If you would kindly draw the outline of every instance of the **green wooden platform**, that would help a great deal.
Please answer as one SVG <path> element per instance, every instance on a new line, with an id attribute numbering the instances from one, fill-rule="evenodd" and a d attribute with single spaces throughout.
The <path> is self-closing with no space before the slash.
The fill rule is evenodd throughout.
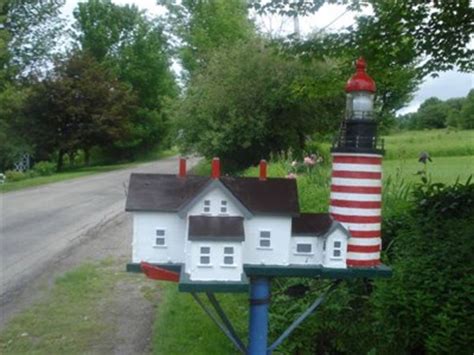
<path id="1" fill-rule="evenodd" d="M 153 264 L 159 267 L 175 272 L 180 273 L 179 291 L 184 292 L 214 292 L 237 293 L 248 292 L 249 283 L 247 278 L 254 277 L 303 277 L 329 279 L 343 279 L 366 278 L 372 279 L 377 278 L 388 278 L 392 276 L 392 270 L 387 266 L 382 264 L 376 267 L 364 268 L 349 268 L 345 269 L 327 268 L 317 265 L 305 266 L 307 265 L 290 265 L 286 266 L 274 265 L 244 265 L 244 274 L 241 281 L 231 281 L 227 282 L 213 281 L 193 281 L 189 279 L 189 274 L 185 273 L 181 264 Z M 126 272 L 133 272 L 142 273 L 139 263 L 129 263 L 126 267 Z"/>

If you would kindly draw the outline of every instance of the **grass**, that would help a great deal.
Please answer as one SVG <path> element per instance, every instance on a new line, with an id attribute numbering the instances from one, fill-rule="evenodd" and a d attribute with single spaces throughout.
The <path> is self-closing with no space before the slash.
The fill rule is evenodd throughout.
<path id="1" fill-rule="evenodd" d="M 176 284 L 163 283 L 161 289 L 163 298 L 157 312 L 153 335 L 153 353 L 166 355 L 183 354 L 204 355 L 239 354 L 227 338 L 197 304 L 190 294 L 178 293 Z M 237 294 L 218 294 L 218 298 L 232 322 L 241 339 L 245 342 L 246 336 L 248 304 L 247 295 Z"/>
<path id="2" fill-rule="evenodd" d="M 386 154 L 384 160 L 401 160 L 413 158 L 417 158 L 421 152 L 427 152 L 433 157 L 470 156 L 474 156 L 474 130 L 466 130 L 458 131 L 447 129 L 439 129 L 435 130 L 415 131 L 409 131 L 398 133 L 384 137 Z"/>
<path id="3" fill-rule="evenodd" d="M 46 302 L 35 305 L 12 320 L 0 335 L 0 354 L 75 354 L 84 353 L 90 350 L 93 344 L 97 343 L 108 329 L 102 321 L 99 309 L 99 301 L 107 297 L 113 284 L 118 276 L 107 268 L 107 263 L 100 264 L 86 264 L 71 272 L 57 279 L 50 298 Z"/>
<path id="4" fill-rule="evenodd" d="M 141 163 L 166 158 L 177 154 L 177 151 L 174 147 L 173 149 L 165 150 L 136 161 L 129 163 L 92 166 L 86 167 L 80 167 L 53 174 L 49 176 L 42 176 L 29 178 L 18 181 L 7 182 L 0 186 L 0 193 L 18 190 L 30 187 L 38 186 L 51 183 L 87 176 L 100 173 L 108 172 L 121 169 L 129 168 Z"/>
<path id="5" fill-rule="evenodd" d="M 433 162 L 428 162 L 427 170 L 432 182 L 438 182 L 448 184 L 454 183 L 459 178 L 461 182 L 466 181 L 470 175 L 474 175 L 474 155 L 470 156 L 438 157 L 432 157 Z M 404 159 L 402 160 L 390 160 L 384 161 L 383 166 L 384 182 L 390 177 L 391 179 L 403 180 L 408 183 L 420 182 L 420 177 L 416 173 L 423 168 L 422 164 L 417 161 L 417 159 Z"/>

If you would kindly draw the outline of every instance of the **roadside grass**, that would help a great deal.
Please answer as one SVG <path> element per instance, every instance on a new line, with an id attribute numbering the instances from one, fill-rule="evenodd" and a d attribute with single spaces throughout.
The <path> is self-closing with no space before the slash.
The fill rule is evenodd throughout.
<path id="1" fill-rule="evenodd" d="M 121 169 L 129 168 L 145 162 L 162 159 L 176 155 L 178 152 L 176 148 L 164 150 L 154 154 L 151 154 L 145 158 L 133 162 L 120 164 L 101 165 L 84 167 L 71 168 L 64 171 L 55 173 L 49 176 L 41 176 L 24 179 L 19 181 L 7 182 L 0 186 L 0 192 L 8 192 L 41 185 L 87 176 L 100 173 L 108 172 Z"/>
<path id="2" fill-rule="evenodd" d="M 176 284 L 162 282 L 160 287 L 162 299 L 157 311 L 153 334 L 153 353 L 159 355 L 179 355 L 183 354 L 204 355 L 239 354 L 230 341 L 204 312 L 194 300 L 190 294 L 178 292 Z M 246 337 L 248 306 L 247 294 L 216 294 L 218 299 L 242 340 L 246 343 Z M 204 301 L 204 296 L 200 295 Z"/>
<path id="3" fill-rule="evenodd" d="M 384 137 L 386 154 L 384 160 L 400 160 L 412 158 L 417 158 L 421 152 L 427 152 L 433 157 L 471 156 L 474 156 L 474 130 L 434 129 L 435 130 L 413 131 L 408 131 L 389 135 Z"/>
<path id="4" fill-rule="evenodd" d="M 108 297 L 111 287 L 116 280 L 118 276 L 108 268 L 108 262 L 103 262 L 99 264 L 85 264 L 74 270 L 65 274 L 57 279 L 50 297 L 44 302 L 33 306 L 13 319 L 0 335 L 0 354 L 75 354 L 84 353 L 91 350 L 93 344 L 98 342 L 105 332 L 110 331 L 102 321 L 98 306 L 100 300 Z"/>

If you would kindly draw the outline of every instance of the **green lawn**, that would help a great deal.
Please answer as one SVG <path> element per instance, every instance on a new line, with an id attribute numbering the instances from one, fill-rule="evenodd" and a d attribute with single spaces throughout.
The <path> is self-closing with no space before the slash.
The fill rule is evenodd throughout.
<path id="1" fill-rule="evenodd" d="M 117 278 L 117 274 L 109 270 L 108 263 L 98 264 L 86 264 L 72 271 L 57 279 L 51 295 L 47 301 L 33 306 L 28 310 L 15 317 L 0 334 L 0 354 L 74 354 L 85 353 L 91 349 L 94 344 L 100 341 L 100 337 L 109 330 L 103 322 L 99 313 L 99 306 L 100 300 L 108 297 L 111 292 L 111 287 Z"/>
<path id="2" fill-rule="evenodd" d="M 106 165 L 83 167 L 56 173 L 49 176 L 42 176 L 24 179 L 19 181 L 7 182 L 0 186 L 0 193 L 5 192 L 19 190 L 25 188 L 37 186 L 62 181 L 82 177 L 99 173 L 109 172 L 115 170 L 129 168 L 144 162 L 166 158 L 177 154 L 177 149 L 171 149 L 169 150 L 161 151 L 154 155 L 134 162 L 122 164 Z"/>
<path id="3" fill-rule="evenodd" d="M 386 154 L 384 158 L 387 160 L 400 160 L 412 158 L 417 158 L 421 152 L 428 152 L 431 156 L 436 157 L 465 156 L 474 156 L 474 130 L 468 130 L 456 131 L 448 129 L 437 129 L 439 130 L 410 131 L 394 134 L 384 137 Z"/>
<path id="4" fill-rule="evenodd" d="M 162 299 L 157 312 L 153 338 L 153 353 L 163 355 L 179 355 L 183 354 L 204 355 L 239 354 L 228 339 L 198 305 L 190 294 L 177 292 L 177 284 L 162 282 Z M 217 298 L 230 318 L 241 339 L 246 343 L 246 338 L 248 303 L 247 294 L 217 294 Z M 200 294 L 202 300 L 205 300 L 205 296 Z"/>

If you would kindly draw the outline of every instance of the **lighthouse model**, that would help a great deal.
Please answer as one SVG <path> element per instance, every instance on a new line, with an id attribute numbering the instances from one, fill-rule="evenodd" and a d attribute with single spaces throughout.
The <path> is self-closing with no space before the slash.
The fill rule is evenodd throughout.
<path id="1" fill-rule="evenodd" d="M 333 161 L 330 202 L 329 212 L 333 219 L 343 225 L 351 234 L 348 244 L 346 263 L 348 267 L 372 267 L 380 264 L 381 235 L 381 208 L 382 164 L 383 148 L 378 148 L 377 131 L 377 125 L 373 116 L 373 103 L 376 90 L 375 82 L 366 72 L 366 64 L 363 58 L 359 58 L 356 63 L 356 72 L 347 82 L 345 90 L 347 94 L 346 109 L 346 115 L 339 134 L 331 151 Z"/>

